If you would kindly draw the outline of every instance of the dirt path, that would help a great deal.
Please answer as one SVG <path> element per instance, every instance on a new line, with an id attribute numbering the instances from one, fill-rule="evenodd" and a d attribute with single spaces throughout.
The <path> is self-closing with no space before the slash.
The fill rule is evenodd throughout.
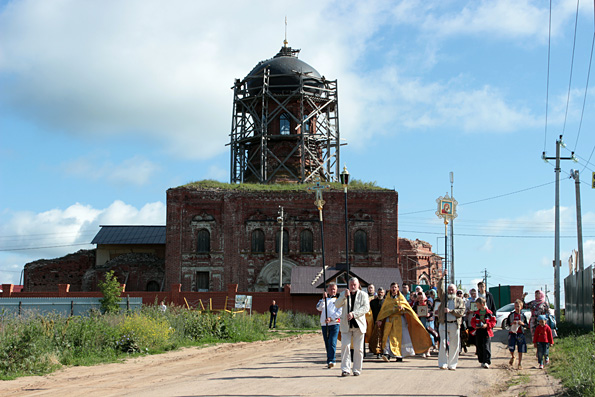
<path id="1" fill-rule="evenodd" d="M 191 348 L 159 355 L 136 358 L 121 363 L 84 367 L 71 367 L 43 377 L 29 377 L 0 382 L 0 396 L 144 396 L 248 396 L 255 395 L 278 396 L 294 395 L 299 396 L 326 395 L 359 396 L 473 396 L 484 395 L 488 391 L 493 395 L 507 391 L 501 387 L 512 375 L 508 368 L 508 353 L 504 344 L 495 340 L 502 339 L 503 331 L 499 331 L 492 346 L 494 359 L 490 370 L 481 369 L 472 351 L 461 356 L 456 372 L 437 369 L 437 357 L 426 358 L 416 357 L 406 359 L 403 363 L 386 363 L 375 358 L 365 358 L 362 376 L 342 378 L 340 368 L 326 369 L 322 338 L 319 333 L 273 341 L 219 345 L 202 349 Z"/>

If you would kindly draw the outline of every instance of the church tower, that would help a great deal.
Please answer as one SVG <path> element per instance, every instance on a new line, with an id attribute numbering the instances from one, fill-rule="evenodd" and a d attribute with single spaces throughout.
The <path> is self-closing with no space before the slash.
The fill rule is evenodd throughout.
<path id="1" fill-rule="evenodd" d="M 337 181 L 339 175 L 340 155 L 340 141 L 338 113 L 337 80 L 329 81 L 312 67 L 298 58 L 299 51 L 287 46 L 286 40 L 280 51 L 272 58 L 258 63 L 244 79 L 236 79 L 233 89 L 234 93 L 230 148 L 231 152 L 230 183 L 278 183 L 308 183 L 319 175 L 321 181 Z"/>

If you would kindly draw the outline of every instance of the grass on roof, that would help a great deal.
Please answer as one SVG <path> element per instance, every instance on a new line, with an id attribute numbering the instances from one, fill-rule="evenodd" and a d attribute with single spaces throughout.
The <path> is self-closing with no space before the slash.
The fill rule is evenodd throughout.
<path id="1" fill-rule="evenodd" d="M 233 184 L 221 182 L 213 180 L 203 180 L 201 181 L 195 181 L 182 186 L 183 187 L 192 189 L 211 190 L 227 190 L 250 191 L 299 191 L 306 190 L 314 185 L 313 183 L 307 184 L 296 184 L 290 183 L 280 184 L 268 184 L 270 185 L 248 183 L 238 184 Z M 378 191 L 383 190 L 391 190 L 377 186 L 376 182 L 366 182 L 355 179 L 349 182 L 349 189 L 358 190 L 374 190 Z M 339 182 L 324 183 L 330 186 L 332 190 L 342 190 L 343 186 Z"/>

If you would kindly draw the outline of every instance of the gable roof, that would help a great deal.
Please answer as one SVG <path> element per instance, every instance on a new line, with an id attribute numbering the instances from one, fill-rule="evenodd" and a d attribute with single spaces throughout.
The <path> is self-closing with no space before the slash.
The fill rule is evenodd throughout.
<path id="1" fill-rule="evenodd" d="M 125 245 L 148 244 L 161 244 L 165 245 L 166 241 L 166 226 L 142 226 L 120 225 L 110 226 L 100 225 L 101 228 L 90 244 L 121 244 Z"/>
<path id="2" fill-rule="evenodd" d="M 292 269 L 291 280 L 291 294 L 321 294 L 323 291 L 323 285 L 322 268 L 306 266 L 297 266 Z M 358 278 L 361 284 L 366 287 L 370 284 L 374 284 L 376 288 L 382 287 L 388 290 L 392 282 L 397 282 L 400 286 L 402 283 L 402 278 L 398 268 L 370 267 L 350 267 L 350 276 L 354 276 Z M 340 275 L 346 272 L 346 269 L 332 267 L 326 269 L 327 282 L 335 279 Z"/>

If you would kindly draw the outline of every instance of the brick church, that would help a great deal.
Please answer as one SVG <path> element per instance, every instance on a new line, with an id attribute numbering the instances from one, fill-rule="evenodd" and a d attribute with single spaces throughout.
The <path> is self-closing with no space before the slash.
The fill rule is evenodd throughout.
<path id="1" fill-rule="evenodd" d="M 80 252 L 80 263 L 76 263 L 78 253 L 51 261 L 37 261 L 25 265 L 24 289 L 28 291 L 40 290 L 62 282 L 72 284 L 71 290 L 93 290 L 101 276 L 108 270 L 114 270 L 128 290 L 166 290 L 173 284 L 182 284 L 182 291 L 225 291 L 229 284 L 237 284 L 240 291 L 276 291 L 287 286 L 293 294 L 319 294 L 325 280 L 346 285 L 346 262 L 350 265 L 351 275 L 359 276 L 364 286 L 371 283 L 387 288 L 392 281 L 411 284 L 430 284 L 439 278 L 442 261 L 425 241 L 398 239 L 398 195 L 396 191 L 358 182 L 341 185 L 341 147 L 338 112 L 337 80 L 328 80 L 315 69 L 298 58 L 299 51 L 285 45 L 273 58 L 260 62 L 242 79 L 236 79 L 233 89 L 233 105 L 230 147 L 230 184 L 202 181 L 167 190 L 166 226 L 103 226 L 93 242 L 98 245 L 96 252 Z M 322 188 L 322 223 L 312 187 L 316 184 Z M 66 260 L 73 272 L 63 272 Z"/>

